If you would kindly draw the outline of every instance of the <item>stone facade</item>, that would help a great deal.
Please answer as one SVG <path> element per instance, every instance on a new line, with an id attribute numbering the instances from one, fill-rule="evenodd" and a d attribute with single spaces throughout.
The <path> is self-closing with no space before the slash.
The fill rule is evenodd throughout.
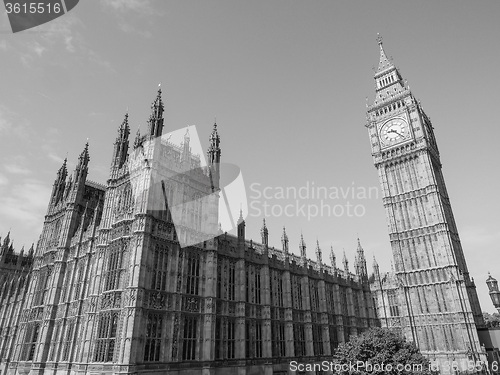
<path id="1" fill-rule="evenodd" d="M 181 248 L 172 215 L 190 216 L 202 232 L 217 230 L 217 201 L 201 206 L 201 211 L 169 206 L 178 196 L 191 202 L 199 195 L 218 193 L 220 153 L 220 140 L 216 124 L 210 137 L 207 168 L 201 168 L 199 157 L 191 154 L 187 134 L 181 147 L 161 139 L 163 128 L 163 104 L 160 89 L 153 104 L 147 134 L 136 136 L 133 146 L 129 147 L 128 115 L 119 127 L 114 147 L 109 179 L 106 186 L 87 180 L 90 157 L 87 143 L 74 172 L 69 178 L 65 162 L 57 173 L 42 232 L 32 259 L 22 295 L 15 306 L 20 312 L 18 322 L 2 322 L 0 374 L 156 374 L 259 374 L 286 373 L 292 358 L 311 362 L 331 359 L 332 350 L 341 342 L 369 327 L 378 325 L 369 286 L 363 249 L 359 243 L 355 266 L 356 274 L 350 273 L 345 259 L 343 271 L 336 267 L 333 250 L 330 255 L 331 265 L 323 264 L 320 244 L 316 244 L 316 262 L 306 258 L 305 240 L 300 238 L 300 257 L 289 252 L 288 236 L 283 228 L 281 250 L 270 246 L 265 221 L 261 231 L 262 244 L 245 239 L 245 221 L 240 216 L 236 236 L 223 233 L 194 245 Z M 1 313 L 8 316 L 11 302 L 2 302 Z M 197 235 L 189 228 L 181 229 L 183 236 L 192 238 Z M 9 334 L 8 329 L 15 326 L 17 334 Z"/>
<path id="2" fill-rule="evenodd" d="M 395 273 L 381 276 L 377 269 L 372 288 L 376 295 L 378 313 L 383 326 L 399 327 L 410 341 L 414 341 L 424 355 L 443 364 L 454 361 L 481 360 L 485 359 L 478 337 L 477 328 L 484 324 L 474 282 L 469 275 L 443 176 L 438 148 L 431 121 L 392 62 L 387 59 L 380 39 L 380 61 L 375 77 L 376 95 L 374 104 L 368 108 L 367 119 L 374 163 L 379 173 L 395 266 Z"/>
<path id="3" fill-rule="evenodd" d="M 0 247 L 0 358 L 7 357 L 11 347 L 15 339 L 18 335 L 19 320 L 31 277 L 30 271 L 33 263 L 33 255 L 34 251 L 33 244 L 26 255 L 23 247 L 18 254 L 15 250 L 10 238 L 10 233 L 8 233 Z"/>

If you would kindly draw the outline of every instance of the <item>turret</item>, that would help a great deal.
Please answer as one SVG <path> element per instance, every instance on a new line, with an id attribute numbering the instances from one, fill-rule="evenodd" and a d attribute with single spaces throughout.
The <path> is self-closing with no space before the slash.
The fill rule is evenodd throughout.
<path id="1" fill-rule="evenodd" d="M 114 145 L 113 157 L 112 164 L 112 168 L 121 168 L 126 161 L 128 154 L 129 142 L 130 128 L 128 122 L 128 113 L 126 113 L 124 119 L 118 129 L 118 133 Z"/>
<path id="2" fill-rule="evenodd" d="M 10 242 L 10 230 L 4 240 L 0 250 L 0 254 L 5 254 L 8 249 Z"/>
<path id="3" fill-rule="evenodd" d="M 303 238 L 303 234 L 301 232 L 301 236 L 299 244 L 300 255 L 303 261 L 305 262 L 306 258 L 306 246 L 305 242 Z"/>
<path id="4" fill-rule="evenodd" d="M 268 246 L 268 230 L 266 224 L 265 219 L 263 219 L 263 224 L 261 229 L 261 233 L 262 243 L 265 247 L 266 249 Z"/>
<path id="5" fill-rule="evenodd" d="M 344 269 L 346 273 L 349 273 L 349 267 L 347 258 L 345 252 L 345 251 L 344 249 L 343 256 L 343 261 Z"/>
<path id="6" fill-rule="evenodd" d="M 316 259 L 318 264 L 320 268 L 321 269 L 323 265 L 322 260 L 322 252 L 320 248 L 319 241 L 320 240 L 317 240 L 316 251 Z"/>
<path id="7" fill-rule="evenodd" d="M 376 260 L 375 255 L 373 258 L 373 270 L 375 279 L 378 280 L 380 279 L 380 273 L 379 266 Z"/>
<path id="8" fill-rule="evenodd" d="M 366 261 L 363 249 L 361 245 L 358 237 L 358 244 L 355 263 L 355 270 L 357 275 L 363 278 L 367 278 L 367 270 Z"/>
<path id="9" fill-rule="evenodd" d="M 88 172 L 88 164 L 90 159 L 88 149 L 89 145 L 88 141 L 87 141 L 83 150 L 79 157 L 79 160 L 74 173 L 74 188 L 77 188 L 80 184 L 84 185 Z"/>
<path id="10" fill-rule="evenodd" d="M 238 241 L 242 243 L 244 243 L 245 239 L 245 222 L 243 218 L 243 214 L 241 208 L 240 210 L 240 215 L 237 223 L 237 227 Z"/>
<path id="11" fill-rule="evenodd" d="M 183 146 L 182 157 L 182 162 L 184 165 L 185 170 L 189 170 L 190 168 L 191 155 L 190 140 L 189 129 L 188 127 L 184 136 L 184 140 L 182 146 Z"/>
<path id="12" fill-rule="evenodd" d="M 288 235 L 287 237 L 285 226 L 283 228 L 282 238 L 281 236 L 282 248 L 282 249 L 286 256 L 288 257 L 289 253 L 289 244 Z"/>
<path id="13" fill-rule="evenodd" d="M 67 160 L 65 157 L 63 164 L 57 172 L 57 176 L 54 182 L 53 187 L 51 198 L 51 204 L 56 205 L 63 197 L 64 191 L 66 186 L 67 168 Z"/>
<path id="14" fill-rule="evenodd" d="M 159 84 L 157 95 L 154 101 L 151 106 L 151 113 L 150 117 L 148 121 L 148 134 L 150 138 L 161 137 L 163 129 L 164 120 L 163 117 L 164 107 L 161 94 L 162 94 L 161 86 Z"/>
<path id="15" fill-rule="evenodd" d="M 221 158 L 220 139 L 217 129 L 217 125 L 218 124 L 214 123 L 213 129 L 209 139 L 209 147 L 207 152 L 209 169 L 212 186 L 212 189 L 218 190 L 219 186 L 220 172 L 220 162 Z"/>
<path id="16" fill-rule="evenodd" d="M 334 270 L 337 268 L 336 263 L 336 257 L 334 251 L 333 246 L 331 246 L 330 259 L 331 265 Z"/>

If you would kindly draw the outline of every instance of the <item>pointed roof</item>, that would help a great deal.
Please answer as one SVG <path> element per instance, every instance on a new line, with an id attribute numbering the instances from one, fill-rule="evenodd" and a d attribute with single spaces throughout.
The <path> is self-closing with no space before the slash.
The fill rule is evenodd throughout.
<path id="1" fill-rule="evenodd" d="M 213 142 L 215 141 L 219 141 L 220 139 L 217 128 L 217 124 L 218 123 L 214 122 L 213 128 L 209 139 L 211 144 L 215 143 Z M 218 147 L 218 144 L 217 145 Z"/>
<path id="2" fill-rule="evenodd" d="M 261 231 L 262 234 L 266 233 L 267 235 L 268 230 L 266 224 L 265 218 L 263 218 L 263 222 L 262 226 Z"/>
<path id="3" fill-rule="evenodd" d="M 283 226 L 283 230 L 282 237 L 281 236 L 282 241 L 287 241 L 288 243 L 288 237 L 286 231 L 285 226 Z"/>
<path id="4" fill-rule="evenodd" d="M 345 270 L 348 271 L 348 261 L 346 255 L 345 250 L 343 250 L 343 262 Z"/>
<path id="5" fill-rule="evenodd" d="M 60 177 L 64 175 L 64 179 L 66 177 L 67 171 L 67 158 L 65 158 L 62 165 L 59 170 L 58 172 L 58 176 Z"/>
<path id="6" fill-rule="evenodd" d="M 7 235 L 4 239 L 3 246 L 8 246 L 10 242 L 10 229 Z"/>
<path id="7" fill-rule="evenodd" d="M 301 235 L 299 244 L 299 248 L 305 247 L 303 248 L 307 247 L 306 246 L 303 236 L 302 232 Z"/>
<path id="8" fill-rule="evenodd" d="M 379 45 L 380 53 L 379 63 L 378 66 L 377 73 L 379 73 L 389 69 L 390 68 L 394 67 L 393 62 L 388 59 L 383 47 L 383 42 L 382 38 L 380 34 L 377 34 L 377 41 Z"/>
<path id="9" fill-rule="evenodd" d="M 80 155 L 79 158 L 79 164 L 80 168 L 82 166 L 86 167 L 90 159 L 89 154 L 88 147 L 89 149 L 89 143 L 87 139 L 84 149 Z"/>
<path id="10" fill-rule="evenodd" d="M 319 240 L 317 238 L 316 250 L 316 254 L 318 262 L 322 263 L 322 252 L 319 244 Z"/>
<path id="11" fill-rule="evenodd" d="M 242 224 L 240 223 L 244 222 L 243 214 L 242 209 L 240 206 L 240 215 L 238 219 L 237 224 Z"/>
<path id="12" fill-rule="evenodd" d="M 330 256 L 331 266 L 335 268 L 336 268 L 336 257 L 334 252 L 333 245 L 331 245 L 331 249 Z"/>
<path id="13" fill-rule="evenodd" d="M 119 131 L 118 129 L 119 136 L 126 137 L 130 134 L 130 129 L 128 119 L 129 116 L 128 111 L 128 109 L 121 124 L 120 123 Z"/>
<path id="14" fill-rule="evenodd" d="M 152 104 L 151 108 L 154 109 L 160 108 L 160 106 L 163 110 L 162 92 L 161 87 L 161 82 L 158 86 L 157 96 Z"/>

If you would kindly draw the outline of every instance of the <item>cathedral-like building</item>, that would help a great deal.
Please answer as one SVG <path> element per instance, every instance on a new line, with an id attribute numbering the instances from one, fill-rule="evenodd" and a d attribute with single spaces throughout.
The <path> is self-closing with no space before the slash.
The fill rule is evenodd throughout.
<path id="1" fill-rule="evenodd" d="M 441 164 L 431 122 L 391 61 L 387 60 L 380 40 L 380 61 L 376 77 L 376 102 L 368 108 L 368 127 L 374 160 L 381 180 L 395 266 L 394 273 L 381 274 L 375 261 L 373 276 L 368 274 L 364 252 L 359 240 L 353 274 L 344 255 L 343 267 L 337 267 L 335 254 L 330 250 L 330 265 L 325 264 L 320 243 L 315 244 L 316 261 L 307 258 L 304 238 L 298 240 L 299 257 L 290 251 L 288 235 L 283 227 L 280 249 L 269 245 L 269 232 L 264 219 L 260 244 L 247 239 L 242 214 L 236 225 L 236 236 L 217 230 L 221 154 L 220 137 L 215 123 L 209 141 L 206 167 L 191 151 L 189 134 L 179 146 L 162 137 L 164 124 L 161 88 L 153 102 L 146 135 L 138 132 L 131 146 L 128 114 L 120 125 L 114 145 L 109 178 L 105 185 L 87 180 L 90 158 L 87 143 L 72 174 L 68 174 L 65 160 L 55 179 L 40 239 L 27 255 L 15 253 L 8 235 L 0 251 L 0 374 L 91 374 L 196 374 L 211 375 L 234 374 L 290 374 L 290 361 L 313 363 L 331 361 L 334 348 L 372 326 L 396 327 L 433 360 L 481 359 L 482 354 L 476 328 L 483 324 L 475 286 L 469 276 L 441 171 Z"/>
<path id="2" fill-rule="evenodd" d="M 75 170 L 69 177 L 65 161 L 59 170 L 53 187 L 43 229 L 34 254 L 29 254 L 29 281 L 19 288 L 21 298 L 16 299 L 20 320 L 4 322 L 0 337 L 2 374 L 234 374 L 287 373 L 290 361 L 296 359 L 308 362 L 330 360 L 333 349 L 348 338 L 378 324 L 369 285 L 364 252 L 359 242 L 354 274 L 349 272 L 348 263 L 344 258 L 344 269 L 338 269 L 332 249 L 330 266 L 323 263 L 320 245 L 316 244 L 316 262 L 306 258 L 306 245 L 302 236 L 299 243 L 300 257 L 290 253 L 288 235 L 283 227 L 281 249 L 272 248 L 268 242 L 268 229 L 264 221 L 261 232 L 262 243 L 255 243 L 246 239 L 244 219 L 239 217 L 236 236 L 225 233 L 187 247 L 180 247 L 180 235 L 194 237 L 196 231 L 209 232 L 217 217 L 213 204 L 182 208 L 169 204 L 178 201 L 194 201 L 200 195 L 215 194 L 219 191 L 220 137 L 215 123 L 210 138 L 207 168 L 201 167 L 199 157 L 190 152 L 188 136 L 180 147 L 162 138 L 164 109 L 160 89 L 152 107 L 147 134 L 137 136 L 130 148 L 128 115 L 119 127 L 113 153 L 110 174 L 106 186 L 88 180 L 89 152 L 88 143 L 80 156 Z M 8 316 L 13 299 L 4 299 L 2 294 L 0 313 Z M 173 217 L 199 226 L 179 226 Z"/>

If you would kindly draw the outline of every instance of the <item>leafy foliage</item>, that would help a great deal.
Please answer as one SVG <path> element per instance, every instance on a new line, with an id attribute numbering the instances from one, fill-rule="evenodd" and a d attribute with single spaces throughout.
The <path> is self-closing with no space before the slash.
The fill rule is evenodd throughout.
<path id="1" fill-rule="evenodd" d="M 490 314 L 486 312 L 483 312 L 483 317 L 487 328 L 495 328 L 500 327 L 500 314 L 498 313 Z"/>
<path id="2" fill-rule="evenodd" d="M 338 347 L 334 354 L 334 359 L 335 363 L 345 365 L 340 371 L 335 372 L 343 375 L 350 374 L 360 375 L 371 374 L 411 374 L 426 375 L 435 374 L 430 368 L 430 362 L 420 352 L 413 343 L 407 342 L 405 338 L 399 333 L 395 331 L 383 328 L 373 328 L 356 337 L 352 337 L 350 341 L 342 344 Z M 358 363 L 364 365 L 356 366 Z"/>

